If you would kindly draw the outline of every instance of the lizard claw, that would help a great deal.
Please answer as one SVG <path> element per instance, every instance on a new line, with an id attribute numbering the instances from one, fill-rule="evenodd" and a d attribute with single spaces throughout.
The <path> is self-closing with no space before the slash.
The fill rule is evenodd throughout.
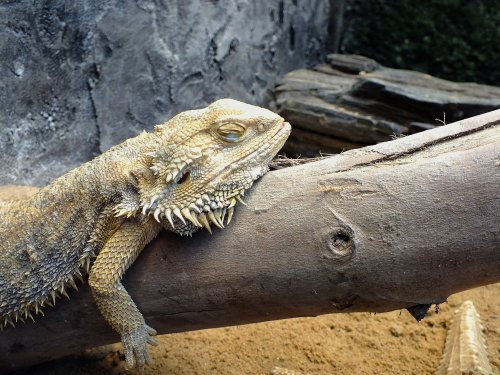
<path id="1" fill-rule="evenodd" d="M 147 344 L 153 345 L 155 346 L 159 344 L 153 336 L 157 334 L 156 330 L 144 324 L 121 336 L 122 340 L 127 369 L 131 369 L 135 366 L 140 369 L 143 369 L 145 365 L 151 363 L 152 361 L 148 351 Z"/>

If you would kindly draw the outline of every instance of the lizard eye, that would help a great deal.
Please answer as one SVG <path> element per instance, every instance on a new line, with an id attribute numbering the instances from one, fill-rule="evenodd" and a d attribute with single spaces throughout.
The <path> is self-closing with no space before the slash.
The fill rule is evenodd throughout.
<path id="1" fill-rule="evenodd" d="M 226 123 L 221 125 L 217 128 L 217 132 L 220 137 L 224 140 L 228 142 L 234 143 L 242 141 L 244 134 L 245 136 L 246 129 L 243 125 L 236 123 Z"/>

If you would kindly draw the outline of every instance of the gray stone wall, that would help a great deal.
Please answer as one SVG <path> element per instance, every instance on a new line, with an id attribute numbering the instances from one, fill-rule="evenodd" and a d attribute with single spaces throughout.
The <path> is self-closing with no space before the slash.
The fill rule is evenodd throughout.
<path id="1" fill-rule="evenodd" d="M 166 120 L 182 110 L 203 106 L 217 98 L 230 97 L 253 103 L 264 103 L 267 92 L 284 73 L 297 68 L 313 65 L 323 57 L 329 14 L 329 0 L 277 0 L 269 1 L 217 0 L 95 1 L 91 0 L 69 1 L 60 0 L 28 1 L 0 1 L 0 184 L 19 183 L 41 185 L 127 138 Z"/>

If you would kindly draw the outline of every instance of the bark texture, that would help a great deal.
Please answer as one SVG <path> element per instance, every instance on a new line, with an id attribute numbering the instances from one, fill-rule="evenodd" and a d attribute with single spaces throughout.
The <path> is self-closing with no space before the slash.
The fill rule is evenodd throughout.
<path id="1" fill-rule="evenodd" d="M 414 71 L 386 68 L 373 60 L 361 56 L 332 54 L 327 56 L 327 63 L 319 65 L 310 70 L 302 69 L 288 73 L 278 84 L 275 90 L 276 99 L 273 105 L 277 111 L 290 121 L 294 126 L 293 132 L 284 149 L 289 155 L 314 157 L 319 153 L 334 153 L 389 140 L 396 136 L 412 134 L 500 108 L 500 88 L 472 83 L 452 82 Z"/>
<path id="2" fill-rule="evenodd" d="M 450 294 L 469 288 L 500 281 L 500 110 L 396 140 L 348 152 L 316 162 L 271 172 L 257 184 L 248 198 L 248 208 L 238 208 L 232 223 L 223 231 L 215 231 L 213 237 L 204 232 L 187 239 L 164 233 L 146 249 L 126 275 L 124 283 L 151 326 L 164 333 L 336 312 L 371 311 L 377 312 L 424 306 L 445 301 Z M 59 301 L 54 309 L 45 309 L 46 317 L 0 333 L 0 370 L 6 371 L 55 358 L 90 347 L 118 341 L 118 337 L 99 316 L 87 286 L 82 291 L 71 295 L 72 301 Z"/>

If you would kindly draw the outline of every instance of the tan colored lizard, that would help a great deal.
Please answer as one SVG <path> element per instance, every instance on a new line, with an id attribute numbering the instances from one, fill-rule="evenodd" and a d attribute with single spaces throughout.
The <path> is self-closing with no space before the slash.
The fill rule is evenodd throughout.
<path id="1" fill-rule="evenodd" d="M 57 296 L 65 294 L 68 286 L 76 287 L 74 279 L 89 271 L 89 283 L 99 310 L 107 321 L 121 336 L 127 365 L 141 367 L 150 361 L 147 344 L 155 344 L 155 330 L 147 325 L 142 315 L 121 283 L 122 276 L 143 249 L 163 228 L 184 235 L 189 235 L 203 227 L 211 232 L 211 224 L 221 228 L 230 221 L 236 204 L 257 179 L 268 171 L 268 165 L 290 134 L 290 125 L 272 111 L 224 98 L 203 109 L 183 112 L 150 133 L 143 133 L 118 145 L 91 161 L 62 176 L 28 199 L 0 204 L 0 326 L 11 325 L 20 318 L 31 317 L 47 304 L 53 304 Z"/>

